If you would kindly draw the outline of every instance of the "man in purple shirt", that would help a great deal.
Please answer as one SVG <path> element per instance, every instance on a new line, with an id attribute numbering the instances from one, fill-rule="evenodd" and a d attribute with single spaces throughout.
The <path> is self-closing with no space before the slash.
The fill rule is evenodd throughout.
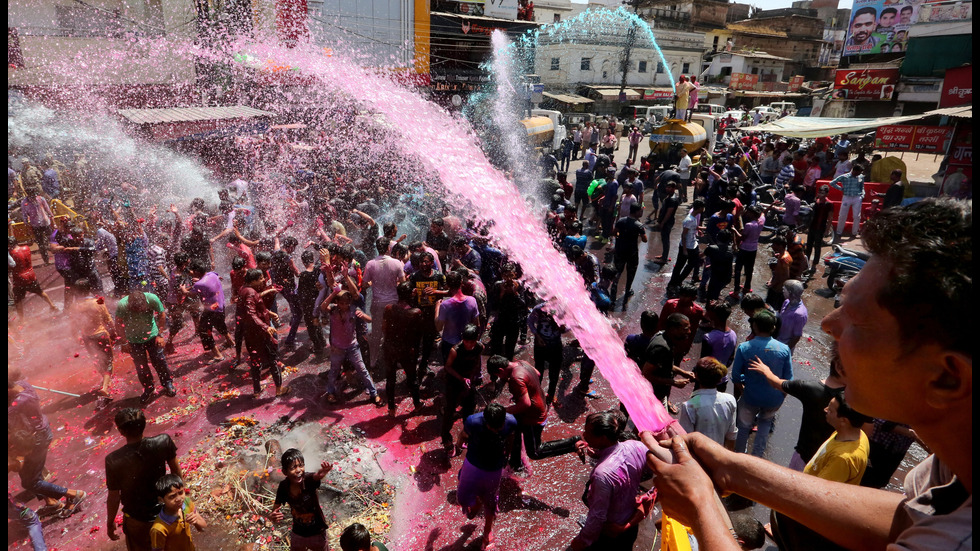
<path id="1" fill-rule="evenodd" d="M 626 418 L 618 411 L 610 410 L 591 414 L 586 419 L 583 440 L 577 445 L 581 456 L 588 454 L 594 456 L 597 463 L 591 474 L 583 497 L 589 510 L 584 524 L 578 535 L 571 542 L 568 548 L 577 551 L 585 550 L 622 551 L 632 550 L 637 537 L 639 524 L 652 508 L 653 500 L 645 495 L 643 499 L 637 500 L 641 481 L 651 475 L 646 463 L 647 446 L 636 440 L 620 441 L 626 425 Z"/>
<path id="2" fill-rule="evenodd" d="M 466 326 L 470 324 L 479 325 L 479 307 L 474 297 L 463 294 L 462 289 L 462 275 L 458 272 L 452 272 L 446 276 L 446 283 L 448 290 L 448 297 L 436 304 L 436 327 L 442 334 L 440 349 L 444 364 L 453 346 L 462 342 L 462 333 Z"/>
<path id="3" fill-rule="evenodd" d="M 766 220 L 761 208 L 753 205 L 746 208 L 743 218 L 743 226 L 734 268 L 734 283 L 732 295 L 736 297 L 740 296 L 739 287 L 740 278 L 743 268 L 745 275 L 745 282 L 741 289 L 741 294 L 752 293 L 752 278 L 758 247 L 760 235 Z"/>
<path id="4" fill-rule="evenodd" d="M 781 325 L 777 335 L 777 340 L 789 346 L 791 352 L 795 350 L 795 346 L 801 338 L 808 318 L 808 310 L 801 300 L 804 289 L 802 283 L 798 280 L 787 280 L 783 286 L 783 294 L 786 299 L 780 310 Z"/>
<path id="5" fill-rule="evenodd" d="M 190 263 L 189 271 L 192 277 L 193 284 L 190 289 L 184 289 L 185 293 L 193 292 L 201 298 L 203 309 L 197 328 L 203 348 L 213 355 L 212 363 L 220 361 L 224 359 L 212 335 L 212 328 L 225 338 L 227 348 L 235 345 L 226 326 L 224 307 L 225 299 L 221 280 L 216 272 L 208 271 L 207 265 L 201 259 L 196 259 Z"/>

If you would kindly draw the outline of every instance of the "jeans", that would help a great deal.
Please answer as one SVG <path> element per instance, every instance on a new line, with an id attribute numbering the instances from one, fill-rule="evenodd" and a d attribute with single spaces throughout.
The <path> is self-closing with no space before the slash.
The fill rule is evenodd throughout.
<path id="1" fill-rule="evenodd" d="M 212 328 L 221 335 L 228 335 L 228 330 L 225 320 L 225 313 L 222 311 L 217 311 L 205 309 L 201 314 L 199 323 L 197 325 L 197 332 L 203 347 L 206 351 L 210 351 L 214 349 L 216 345 L 212 332 Z"/>
<path id="2" fill-rule="evenodd" d="M 699 247 L 688 249 L 681 244 L 678 249 L 678 256 L 673 269 L 672 275 L 668 283 L 668 287 L 677 287 L 690 275 L 692 271 L 697 270 L 701 264 Z"/>
<path id="3" fill-rule="evenodd" d="M 38 247 L 38 250 L 45 264 L 49 264 L 48 246 L 52 232 L 51 226 L 41 226 L 37 227 L 31 226 L 31 229 Z"/>
<path id="4" fill-rule="evenodd" d="M 501 319 L 498 318 L 492 325 L 490 331 L 490 343 L 489 350 L 491 355 L 503 355 L 509 360 L 513 359 L 515 352 L 517 341 L 521 328 L 521 324 L 511 320 Z"/>
<path id="5" fill-rule="evenodd" d="M 747 444 L 753 424 L 757 425 L 756 437 L 753 445 L 752 456 L 762 457 L 765 453 L 772 424 L 779 407 L 760 407 L 747 404 L 744 398 L 738 401 L 736 424 L 738 431 L 734 450 L 739 453 L 745 453 L 747 449 Z"/>
<path id="6" fill-rule="evenodd" d="M 395 302 L 385 302 L 372 297 L 372 301 L 370 309 L 370 314 L 372 321 L 372 325 L 371 332 L 368 339 L 369 345 L 369 358 L 374 358 L 376 360 L 381 357 L 381 347 L 383 340 L 382 324 L 383 316 L 386 307 Z"/>
<path id="7" fill-rule="evenodd" d="M 290 327 L 285 342 L 290 343 L 294 342 L 297 334 L 300 323 L 303 319 L 303 313 L 304 311 L 298 296 L 294 291 L 284 290 L 281 294 L 289 306 L 290 310 Z"/>
<path id="8" fill-rule="evenodd" d="M 736 256 L 734 271 L 734 292 L 739 290 L 740 275 L 744 267 L 745 278 L 744 285 L 742 288 L 743 292 L 749 292 L 751 289 L 754 267 L 757 254 L 757 250 L 749 251 L 739 249 Z"/>
<path id="9" fill-rule="evenodd" d="M 624 271 L 626 272 L 625 293 L 630 293 L 639 262 L 639 257 L 638 252 L 634 255 L 624 256 L 614 256 L 614 265 L 617 273 L 610 290 L 610 298 L 615 301 L 620 277 Z"/>
<path id="10" fill-rule="evenodd" d="M 398 368 L 404 369 L 406 375 L 406 379 L 413 402 L 417 404 L 420 402 L 420 395 L 417 366 L 418 362 L 418 349 L 401 350 L 393 349 L 384 350 L 384 362 L 386 378 L 386 396 L 389 409 L 395 407 L 396 374 Z"/>
<path id="11" fill-rule="evenodd" d="M 589 207 L 590 201 L 588 194 L 584 192 L 575 192 L 573 202 L 574 200 L 574 206 L 577 218 L 581 220 L 584 216 Z"/>
<path id="12" fill-rule="evenodd" d="M 251 342 L 246 342 L 247 348 L 249 355 L 250 373 L 253 384 L 253 390 L 257 395 L 261 390 L 261 372 L 263 368 L 267 368 L 271 374 L 275 385 L 278 390 L 282 385 L 282 377 L 278 361 L 278 343 L 273 337 L 264 336 Z"/>
<path id="13" fill-rule="evenodd" d="M 851 235 L 858 235 L 860 231 L 862 200 L 861 196 L 843 196 L 841 202 L 836 229 L 836 234 L 842 235 L 848 218 L 848 211 L 850 210 L 852 221 L 852 226 Z"/>
<path id="14" fill-rule="evenodd" d="M 53 439 L 53 435 L 49 426 L 44 432 L 34 434 L 35 443 L 31 451 L 24 456 L 23 464 L 19 472 L 22 487 L 26 490 L 33 492 L 36 496 L 57 499 L 64 497 L 68 490 L 61 486 L 45 481 L 43 475 L 44 468 L 49 447 Z"/>
<path id="15" fill-rule="evenodd" d="M 458 406 L 462 405 L 462 418 L 465 419 L 476 411 L 476 390 L 472 388 L 466 388 L 463 382 L 446 373 L 445 406 L 443 412 L 441 435 L 443 445 L 448 446 L 452 444 L 451 430 L 454 423 Z M 476 380 L 472 380 L 474 385 L 478 384 Z"/>
<path id="16" fill-rule="evenodd" d="M 534 362 L 534 366 L 539 375 L 539 379 L 543 381 L 545 364 L 548 366 L 548 380 L 547 403 L 550 403 L 555 397 L 563 362 L 564 350 L 561 341 L 555 344 L 535 345 L 533 354 Z"/>
<path id="17" fill-rule="evenodd" d="M 129 343 L 131 355 L 135 365 L 139 381 L 146 389 L 152 389 L 154 385 L 150 365 L 155 369 L 160 380 L 161 385 L 166 386 L 172 383 L 172 375 L 165 358 L 163 348 L 157 344 L 157 338 L 155 337 L 143 343 Z"/>
<path id="18" fill-rule="evenodd" d="M 33 551 L 46 551 L 47 547 L 43 537 L 42 526 L 37 514 L 31 509 L 13 502 L 8 491 L 8 520 L 18 520 L 27 530 Z"/>
<path id="19" fill-rule="evenodd" d="M 575 444 L 581 437 L 573 437 L 542 443 L 541 438 L 544 428 L 544 424 L 533 424 L 529 425 L 518 423 L 518 429 L 519 433 L 514 441 L 510 459 L 510 464 L 513 469 L 518 470 L 522 467 L 522 449 L 526 448 L 528 457 L 533 460 L 539 460 L 575 452 Z"/>
<path id="20" fill-rule="evenodd" d="M 664 224 L 661 228 L 660 235 L 661 233 L 662 251 L 662 258 L 666 260 L 668 256 L 670 249 L 670 237 L 674 223 L 672 219 L 669 224 Z"/>
<path id="21" fill-rule="evenodd" d="M 326 341 L 322 329 L 317 323 L 317 317 L 314 310 L 315 306 L 313 302 L 301 306 L 304 320 L 309 338 L 312 344 L 312 349 L 315 354 L 325 350 L 326 346 Z"/>
<path id="22" fill-rule="evenodd" d="M 337 379 L 340 373 L 343 363 L 347 361 L 352 365 L 358 378 L 363 386 L 368 392 L 371 399 L 374 399 L 377 395 L 377 391 L 369 373 L 365 365 L 358 344 L 346 349 L 331 347 L 330 354 L 330 369 L 328 373 L 327 388 L 327 393 L 333 395 L 337 394 Z"/>

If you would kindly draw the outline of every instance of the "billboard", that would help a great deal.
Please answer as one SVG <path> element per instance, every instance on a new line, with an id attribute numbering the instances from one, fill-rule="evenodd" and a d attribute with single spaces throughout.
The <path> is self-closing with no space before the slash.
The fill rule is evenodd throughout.
<path id="1" fill-rule="evenodd" d="M 962 67 L 947 69 L 944 77 L 941 96 L 938 104 L 940 108 L 952 107 L 962 105 L 968 105 L 972 104 L 972 66 Z"/>
<path id="2" fill-rule="evenodd" d="M 797 75 L 790 78 L 789 82 L 788 91 L 791 92 L 795 92 L 799 91 L 799 90 L 802 85 L 804 81 L 804 76 L 800 75 Z"/>
<path id="3" fill-rule="evenodd" d="M 875 149 L 890 151 L 907 151 L 923 153 L 943 153 L 946 149 L 952 136 L 952 126 L 897 125 L 878 126 L 875 135 Z"/>
<path id="4" fill-rule="evenodd" d="M 753 90 L 758 81 L 759 75 L 755 74 L 739 73 L 732 73 L 729 88 L 733 90 Z"/>
<path id="5" fill-rule="evenodd" d="M 855 0 L 843 47 L 842 56 L 885 53 L 900 53 L 905 51 L 910 27 L 918 23 L 927 23 L 972 20 L 972 0 Z"/>
<path id="6" fill-rule="evenodd" d="M 857 100 L 869 100 L 886 101 L 891 100 L 894 95 L 900 70 L 896 69 L 840 69 L 836 71 L 832 97 L 836 99 Z"/>

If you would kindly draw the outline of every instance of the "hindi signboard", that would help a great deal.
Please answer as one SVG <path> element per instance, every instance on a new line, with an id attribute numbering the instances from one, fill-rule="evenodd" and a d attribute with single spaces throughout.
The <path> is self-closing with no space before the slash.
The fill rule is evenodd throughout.
<path id="1" fill-rule="evenodd" d="M 969 66 L 946 69 L 945 77 L 943 82 L 941 95 L 939 103 L 939 108 L 951 107 L 972 104 L 972 65 Z"/>
<path id="2" fill-rule="evenodd" d="M 947 126 L 895 125 L 877 127 L 875 135 L 875 148 L 879 150 L 898 151 L 906 151 L 924 153 L 942 153 L 952 136 L 952 128 Z"/>

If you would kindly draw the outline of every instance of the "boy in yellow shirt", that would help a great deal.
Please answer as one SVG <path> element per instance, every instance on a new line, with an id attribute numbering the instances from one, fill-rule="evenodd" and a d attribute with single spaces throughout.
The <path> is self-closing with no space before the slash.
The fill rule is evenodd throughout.
<path id="1" fill-rule="evenodd" d="M 154 521 L 150 531 L 150 539 L 152 551 L 195 551 L 190 529 L 191 525 L 199 531 L 203 531 L 207 525 L 204 519 L 196 512 L 194 504 L 186 494 L 184 484 L 181 478 L 172 474 L 167 474 L 160 478 L 156 484 L 158 499 L 162 504 L 162 509 Z"/>
<path id="2" fill-rule="evenodd" d="M 850 408 L 841 396 L 832 398 L 825 410 L 828 423 L 836 430 L 818 450 L 805 467 L 804 472 L 823 479 L 851 484 L 859 484 L 867 466 L 870 449 L 869 439 L 860 427 L 870 419 Z"/>

